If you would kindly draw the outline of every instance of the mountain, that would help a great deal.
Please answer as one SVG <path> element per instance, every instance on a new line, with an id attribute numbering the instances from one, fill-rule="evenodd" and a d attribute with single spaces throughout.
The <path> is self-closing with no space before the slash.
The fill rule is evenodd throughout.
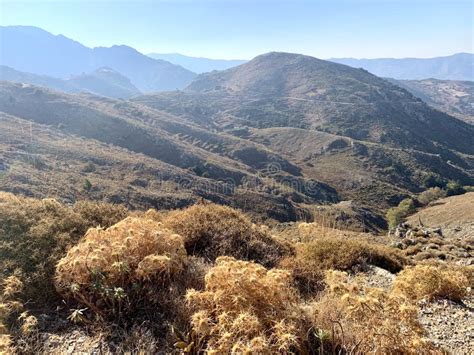
<path id="1" fill-rule="evenodd" d="M 71 93 L 87 92 L 103 96 L 118 98 L 128 98 L 141 93 L 135 86 L 131 84 L 130 80 L 112 69 L 108 68 L 100 68 L 88 74 L 83 74 L 66 79 L 60 79 L 47 76 L 21 72 L 6 66 L 0 66 L 0 80 L 37 85 Z"/>
<path id="2" fill-rule="evenodd" d="M 250 120 L 249 125 L 256 127 L 286 126 L 321 130 L 333 134 L 347 136 L 355 139 L 387 144 L 393 147 L 418 149 L 437 154 L 442 146 L 465 153 L 474 154 L 474 132 L 472 127 L 450 116 L 434 110 L 405 90 L 363 70 L 302 55 L 286 53 L 270 53 L 257 57 L 248 63 L 225 71 L 201 74 L 186 88 L 186 92 L 205 96 L 213 95 L 234 103 L 229 102 L 225 112 L 226 117 Z"/>
<path id="3" fill-rule="evenodd" d="M 441 80 L 435 79 L 426 79 L 424 80 L 392 80 L 392 82 L 404 88 L 433 107 L 439 110 L 447 113 L 470 124 L 474 124 L 474 81 L 468 81 Z"/>
<path id="4" fill-rule="evenodd" d="M 176 208 L 191 204 L 202 198 L 238 207 L 262 217 L 284 221 L 293 220 L 309 214 L 306 206 L 339 201 L 338 193 L 326 184 L 305 178 L 298 167 L 286 159 L 259 144 L 228 135 L 209 132 L 178 117 L 136 103 L 84 94 L 66 94 L 30 85 L 0 82 L 0 160 L 6 171 L 0 180 L 0 189 L 40 197 L 53 196 L 66 201 L 88 198 L 125 203 L 132 208 Z M 93 184 L 91 191 L 84 191 L 83 184 L 87 180 Z M 279 171 L 271 171 L 267 167 L 269 161 L 279 167 Z M 311 186 L 310 189 L 296 189 L 292 186 Z"/>
<path id="5" fill-rule="evenodd" d="M 416 80 L 432 78 L 447 80 L 474 80 L 474 54 L 470 53 L 459 53 L 450 56 L 429 58 L 425 59 L 417 58 L 410 58 L 396 59 L 390 58 L 368 59 L 340 58 L 333 58 L 328 60 L 335 62 L 357 68 L 363 68 L 378 76 L 406 80 Z"/>
<path id="6" fill-rule="evenodd" d="M 283 53 L 270 53 L 258 57 L 243 65 L 220 72 L 201 74 L 183 91 L 153 94 L 132 98 L 133 102 L 172 114 L 206 129 L 231 135 L 257 143 L 284 157 L 300 168 L 304 177 L 327 183 L 336 188 L 342 199 L 356 201 L 378 212 L 396 203 L 402 198 L 425 189 L 423 180 L 432 175 L 469 184 L 474 183 L 474 127 L 432 108 L 405 90 L 364 70 L 297 54 Z"/>
<path id="7" fill-rule="evenodd" d="M 142 54 L 130 47 L 120 46 L 89 48 L 79 43 L 61 35 L 56 36 L 39 28 L 23 26 L 0 27 L 1 50 L 0 65 L 8 66 L 17 70 L 40 75 L 45 75 L 64 79 L 90 72 L 102 67 L 108 67 L 129 78 L 134 86 L 144 92 L 149 92 L 180 89 L 184 87 L 195 77 L 194 73 L 181 67 L 162 60 L 153 59 Z"/>
<path id="8" fill-rule="evenodd" d="M 191 71 L 199 74 L 216 70 L 223 70 L 227 69 L 243 64 L 247 62 L 246 60 L 231 60 L 211 59 L 207 58 L 186 56 L 181 54 L 175 53 L 166 54 L 154 53 L 149 53 L 148 56 L 155 59 L 159 59 L 164 60 L 183 67 Z"/>

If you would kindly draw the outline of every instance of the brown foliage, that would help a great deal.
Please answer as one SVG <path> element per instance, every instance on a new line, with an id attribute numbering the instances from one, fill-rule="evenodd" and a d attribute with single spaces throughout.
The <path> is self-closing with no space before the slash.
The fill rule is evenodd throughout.
<path id="1" fill-rule="evenodd" d="M 263 229 L 253 224 L 248 217 L 239 211 L 229 207 L 212 204 L 198 204 L 183 210 L 171 212 L 163 221 L 164 225 L 173 230 L 184 237 L 185 246 L 188 254 L 201 256 L 213 262 L 217 257 L 225 255 L 232 256 L 238 259 L 255 261 L 265 266 L 274 266 L 281 257 L 291 252 L 291 247 L 275 239 Z"/>
<path id="2" fill-rule="evenodd" d="M 216 260 L 216 266 L 211 269 L 206 276 L 205 290 L 200 292 L 193 290 L 188 291 L 186 298 L 193 312 L 191 319 L 193 330 L 201 340 L 203 350 L 210 353 L 284 353 L 304 350 L 307 326 L 296 290 L 291 287 L 291 277 L 287 271 L 274 269 L 268 270 L 256 263 L 236 260 L 230 257 L 221 257 Z"/>
<path id="3" fill-rule="evenodd" d="M 150 220 L 129 217 L 106 230 L 100 228 L 90 229 L 78 245 L 70 249 L 66 256 L 59 261 L 56 270 L 56 285 L 59 292 L 67 297 L 71 297 L 101 315 L 109 313 L 119 316 L 134 309 L 143 297 L 148 301 L 156 301 L 156 296 L 166 292 L 166 286 L 170 280 L 183 271 L 186 257 L 182 237 L 164 228 L 161 223 Z"/>
<path id="4" fill-rule="evenodd" d="M 53 275 L 56 262 L 63 256 L 68 247 L 76 243 L 90 227 L 95 227 L 99 224 L 106 227 L 124 218 L 127 212 L 124 207 L 92 202 L 80 202 L 70 208 L 52 199 L 39 200 L 15 196 L 11 194 L 0 192 L 0 278 L 4 278 L 15 273 L 21 274 L 21 278 L 25 285 L 23 296 L 27 299 L 33 298 L 38 304 L 46 304 L 56 298 L 51 275 Z"/>
<path id="5" fill-rule="evenodd" d="M 404 297 L 381 289 L 367 287 L 356 280 L 349 281 L 347 274 L 339 271 L 328 271 L 327 278 L 328 290 L 320 300 L 312 305 L 312 310 L 314 325 L 320 328 L 320 340 L 326 340 L 326 345 L 322 344 L 324 350 L 331 353 L 382 354 L 408 354 L 435 353 L 431 345 L 423 337 L 423 330 L 418 321 L 418 313 L 416 308 L 408 303 Z"/>
<path id="6" fill-rule="evenodd" d="M 316 238 L 309 242 L 296 244 L 296 256 L 283 259 L 279 266 L 291 271 L 297 287 L 303 295 L 312 296 L 316 292 L 321 290 L 324 286 L 324 278 L 325 270 L 332 269 L 346 271 L 352 271 L 367 264 L 374 265 L 385 269 L 391 272 L 397 272 L 401 270 L 405 262 L 404 258 L 400 254 L 396 249 L 369 242 L 361 238 L 350 238 L 325 236 Z"/>
<path id="7" fill-rule="evenodd" d="M 442 298 L 454 301 L 460 301 L 468 295 L 468 287 L 472 285 L 472 269 L 449 266 L 420 264 L 406 269 L 399 273 L 394 283 L 394 292 L 397 292 L 412 300 L 417 301 L 426 298 L 430 300 L 437 298 Z"/>

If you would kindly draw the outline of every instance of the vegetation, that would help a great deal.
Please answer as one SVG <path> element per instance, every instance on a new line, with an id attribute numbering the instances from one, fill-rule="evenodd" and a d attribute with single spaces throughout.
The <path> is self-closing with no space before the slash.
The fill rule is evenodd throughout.
<path id="1" fill-rule="evenodd" d="M 470 267 L 421 265 L 410 267 L 397 249 L 384 245 L 357 233 L 317 228 L 317 223 L 303 223 L 285 232 L 273 237 L 270 227 L 254 225 L 248 216 L 233 208 L 204 203 L 172 212 L 128 212 L 122 207 L 85 201 L 68 207 L 56 201 L 21 198 L 3 192 L 0 205 L 2 249 L 0 256 L 4 282 L 0 288 L 0 345 L 4 351 L 44 352 L 39 334 L 59 319 L 79 329 L 101 333 L 106 340 L 117 344 L 113 352 L 152 352 L 157 348 L 188 353 L 312 353 L 316 354 L 349 353 L 425 353 L 434 351 L 431 344 L 424 339 L 424 331 L 418 320 L 418 299 L 441 297 L 459 301 L 466 297 L 474 273 Z M 370 264 L 397 273 L 393 290 L 370 287 L 362 275 Z M 303 241 L 296 244 L 291 235 Z M 51 318 L 38 315 L 56 314 Z M 44 301 L 40 311 L 36 305 Z"/>
<path id="2" fill-rule="evenodd" d="M 236 260 L 230 257 L 221 257 L 216 260 L 216 266 L 211 269 L 206 276 L 205 290 L 201 291 L 189 290 L 186 296 L 187 301 L 193 311 L 191 318 L 192 329 L 200 340 L 201 349 L 209 353 L 286 353 L 301 352 L 308 350 L 306 342 L 308 326 L 305 322 L 305 318 L 297 294 L 291 286 L 291 277 L 287 271 L 275 269 L 267 270 L 262 266 L 254 263 Z"/>
<path id="3" fill-rule="evenodd" d="M 397 207 L 390 208 L 387 212 L 386 217 L 390 228 L 394 228 L 402 222 L 407 216 L 415 211 L 415 205 L 412 199 L 408 198 L 401 201 Z"/>
<path id="4" fill-rule="evenodd" d="M 59 292 L 67 298 L 73 298 L 82 305 L 94 311 L 97 315 L 104 316 L 109 313 L 116 317 L 120 318 L 151 301 L 156 302 L 156 297 L 162 293 L 166 293 L 167 285 L 170 281 L 183 271 L 186 255 L 182 237 L 163 228 L 160 223 L 150 220 L 129 217 L 119 223 L 105 230 L 100 228 L 90 229 L 82 240 L 74 247 L 69 250 L 66 256 L 58 262 L 56 269 L 56 286 Z"/>
<path id="5" fill-rule="evenodd" d="M 429 299 L 442 298 L 460 302 L 468 293 L 468 287 L 472 286 L 472 270 L 468 273 L 468 269 L 456 268 L 449 268 L 441 266 L 431 265 L 418 265 L 408 268 L 402 271 L 397 277 L 394 284 L 394 290 L 401 293 L 408 298 L 417 301 L 425 298 Z M 471 280 L 470 280 L 468 275 L 471 275 Z"/>
<path id="6" fill-rule="evenodd" d="M 67 207 L 52 199 L 39 200 L 15 196 L 11 194 L 0 192 L 0 279 L 4 279 L 12 275 L 17 275 L 25 285 L 23 293 L 24 300 L 33 299 L 38 307 L 42 304 L 48 304 L 55 295 L 52 279 L 56 263 L 70 246 L 74 244 L 84 235 L 88 228 L 98 226 L 107 227 L 123 219 L 127 213 L 125 207 L 93 202 L 80 202 L 71 207 Z"/>
<path id="7" fill-rule="evenodd" d="M 252 223 L 249 218 L 237 210 L 224 206 L 213 204 L 198 204 L 184 210 L 171 212 L 163 221 L 164 225 L 179 234 L 183 236 L 186 249 L 189 254 L 203 257 L 209 261 L 213 261 L 219 256 L 232 256 L 239 259 L 256 261 L 266 266 L 274 266 L 282 256 L 291 253 L 291 247 L 269 235 L 266 231 Z"/>
<path id="8" fill-rule="evenodd" d="M 431 202 L 435 201 L 444 197 L 446 197 L 446 191 L 441 189 L 438 187 L 431 187 L 423 192 L 418 196 L 418 200 L 421 204 L 425 206 L 430 204 Z"/>

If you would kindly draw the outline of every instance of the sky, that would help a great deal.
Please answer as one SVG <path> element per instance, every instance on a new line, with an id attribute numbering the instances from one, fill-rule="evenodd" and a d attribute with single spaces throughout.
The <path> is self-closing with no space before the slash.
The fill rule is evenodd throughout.
<path id="1" fill-rule="evenodd" d="M 90 47 L 124 44 L 135 48 L 143 53 L 178 53 L 195 56 L 226 59 L 250 59 L 260 54 L 271 51 L 282 51 L 300 53 L 322 58 L 354 57 L 358 58 L 401 57 L 430 57 L 448 55 L 460 52 L 473 52 L 473 0 L 250 0 L 33 0 L 0 0 L 0 25 L 27 25 L 40 27 L 54 34 L 62 34 Z"/>

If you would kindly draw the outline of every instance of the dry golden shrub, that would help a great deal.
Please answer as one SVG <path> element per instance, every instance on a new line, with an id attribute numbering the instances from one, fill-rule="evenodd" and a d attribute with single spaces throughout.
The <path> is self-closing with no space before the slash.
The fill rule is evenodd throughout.
<path id="1" fill-rule="evenodd" d="M 79 240 L 90 227 L 102 226 L 107 227 L 126 217 L 125 207 L 93 202 L 81 202 L 69 208 L 52 199 L 39 200 L 35 199 L 15 196 L 9 193 L 0 192 L 0 279 L 19 273 L 25 286 L 22 296 L 25 300 L 34 299 L 37 304 L 46 305 L 57 299 L 52 278 L 57 261 L 62 257 L 68 248 Z"/>
<path id="2" fill-rule="evenodd" d="M 417 308 L 408 303 L 404 297 L 381 289 L 367 287 L 357 280 L 350 281 L 348 276 L 344 271 L 327 271 L 327 280 L 328 288 L 323 297 L 312 305 L 310 309 L 315 326 L 322 330 L 319 331 L 323 351 L 331 353 L 374 354 L 408 354 L 435 353 L 434 349 L 430 343 L 423 338 L 424 332 L 418 321 L 418 315 Z"/>
<path id="3" fill-rule="evenodd" d="M 265 266 L 274 266 L 282 256 L 291 253 L 291 248 L 286 244 L 273 238 L 268 232 L 252 223 L 248 217 L 241 212 L 229 207 L 212 204 L 198 204 L 183 210 L 173 211 L 162 221 L 166 226 L 184 237 L 186 249 L 190 255 L 202 256 L 208 260 L 213 261 L 219 256 L 225 255 L 234 257 L 238 259 L 255 261 Z"/>
<path id="4" fill-rule="evenodd" d="M 90 229 L 78 245 L 70 249 L 65 257 L 58 262 L 56 270 L 56 287 L 61 294 L 75 299 L 100 315 L 112 314 L 119 316 L 134 309 L 138 301 L 145 297 L 147 301 L 155 301 L 166 287 L 170 280 L 182 272 L 186 259 L 186 252 L 184 248 L 182 237 L 164 228 L 161 223 L 150 220 L 129 217 L 106 230 L 100 228 Z"/>
<path id="5" fill-rule="evenodd" d="M 300 243 L 296 245 L 296 256 L 285 258 L 280 262 L 279 267 L 284 268 L 291 271 L 297 287 L 303 295 L 312 295 L 323 288 L 324 284 L 324 275 L 326 270 L 332 269 L 344 271 L 350 271 L 368 264 L 377 266 L 387 270 L 393 273 L 400 271 L 405 263 L 405 261 L 398 250 L 378 244 L 369 242 L 361 238 L 347 238 L 336 236 L 331 237 L 326 236 L 314 238 L 312 241 L 305 243 Z"/>
<path id="6" fill-rule="evenodd" d="M 472 271 L 468 268 L 464 268 L 453 266 L 449 266 L 422 264 L 407 268 L 398 274 L 395 280 L 393 288 L 395 293 L 398 293 L 412 300 L 417 301 L 425 298 L 431 300 L 438 298 L 448 299 L 454 301 L 460 301 L 468 295 L 468 287 L 473 286 L 469 279 L 472 278 Z"/>
<path id="7" fill-rule="evenodd" d="M 237 260 L 231 257 L 220 257 L 216 260 L 216 264 L 207 274 L 205 280 L 205 291 L 189 290 L 186 296 L 189 306 L 193 313 L 191 317 L 192 329 L 196 334 L 203 351 L 211 354 L 232 353 L 285 353 L 305 350 L 305 341 L 308 327 L 305 318 L 296 290 L 291 286 L 291 276 L 287 271 L 274 269 L 269 270 L 258 264 L 251 262 Z"/>

